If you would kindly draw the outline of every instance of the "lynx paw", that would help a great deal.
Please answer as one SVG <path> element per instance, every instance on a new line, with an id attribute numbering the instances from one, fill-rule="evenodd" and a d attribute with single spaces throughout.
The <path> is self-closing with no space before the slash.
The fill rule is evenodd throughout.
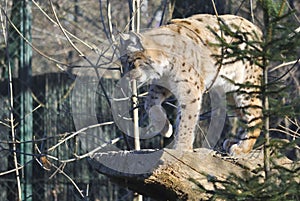
<path id="1" fill-rule="evenodd" d="M 241 147 L 241 142 L 239 140 L 235 139 L 228 139 L 224 141 L 223 145 L 223 149 L 231 156 L 237 156 L 245 154 L 245 153 L 242 146 Z"/>
<path id="2" fill-rule="evenodd" d="M 161 132 L 161 135 L 167 138 L 170 138 L 173 132 L 173 130 L 172 126 L 168 120 L 167 119 L 165 126 Z"/>
<path id="3" fill-rule="evenodd" d="M 162 125 L 162 122 L 151 122 L 151 126 L 150 124 L 147 129 L 149 134 L 150 133 L 151 133 L 155 135 L 160 134 L 164 137 L 169 138 L 173 134 L 173 130 L 172 126 L 168 120 L 166 120 L 164 125 Z"/>
<path id="4" fill-rule="evenodd" d="M 172 126 L 167 118 L 167 117 L 162 107 L 157 105 L 154 106 L 153 105 L 149 111 L 149 115 L 150 123 L 149 127 L 152 131 L 153 132 L 157 134 L 159 133 L 163 136 L 168 138 L 172 136 L 173 130 Z"/>

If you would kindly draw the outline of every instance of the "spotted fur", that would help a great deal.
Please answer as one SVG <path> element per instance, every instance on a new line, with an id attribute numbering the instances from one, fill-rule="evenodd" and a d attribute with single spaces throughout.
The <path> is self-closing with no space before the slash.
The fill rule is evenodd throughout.
<path id="1" fill-rule="evenodd" d="M 175 136 L 175 144 L 173 148 L 183 150 L 193 150 L 194 134 L 199 115 L 203 93 L 209 88 L 214 87 L 222 86 L 226 92 L 233 91 L 238 91 L 234 96 L 237 107 L 240 111 L 240 118 L 246 123 L 247 127 L 246 131 L 234 140 L 226 140 L 223 147 L 231 154 L 235 154 L 246 153 L 252 150 L 254 144 L 261 131 L 262 103 L 259 97 L 262 73 L 262 69 L 249 59 L 235 61 L 234 58 L 223 58 L 223 65 L 218 65 L 215 55 L 221 55 L 221 47 L 213 44 L 218 44 L 217 35 L 229 43 L 236 41 L 237 39 L 220 32 L 220 24 L 225 24 L 234 32 L 238 30 L 247 34 L 243 36 L 245 40 L 259 41 L 261 36 L 261 32 L 255 25 L 243 18 L 231 15 L 222 15 L 218 21 L 216 16 L 203 14 L 184 19 L 174 19 L 167 25 L 155 29 L 149 30 L 141 34 L 131 33 L 122 37 L 121 44 L 125 53 L 126 63 L 134 67 L 130 73 L 131 77 L 142 82 L 152 80 L 153 84 L 150 88 L 148 97 L 146 98 L 145 109 L 149 111 L 149 116 L 151 120 L 151 126 L 156 126 L 159 122 L 158 117 L 163 114 L 162 103 L 172 92 L 177 98 L 180 111 L 178 115 Z M 173 131 L 169 121 L 166 121 L 165 126 L 161 133 L 166 136 L 170 136 Z M 240 44 L 239 49 L 252 49 L 255 47 L 244 44 Z M 158 86 L 161 80 L 166 82 L 169 90 Z M 244 84 L 250 87 L 243 87 Z M 155 106 L 152 111 L 149 110 Z"/>

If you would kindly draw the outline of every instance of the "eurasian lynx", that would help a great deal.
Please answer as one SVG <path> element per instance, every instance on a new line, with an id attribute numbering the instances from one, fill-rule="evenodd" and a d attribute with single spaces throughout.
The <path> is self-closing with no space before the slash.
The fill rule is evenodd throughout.
<path id="1" fill-rule="evenodd" d="M 259 94 L 262 75 L 262 70 L 250 55 L 246 58 L 242 59 L 224 57 L 221 65 L 217 64 L 216 55 L 221 55 L 225 51 L 231 51 L 212 44 L 219 44 L 222 37 L 229 44 L 237 41 L 238 39 L 222 32 L 220 28 L 220 24 L 226 25 L 234 33 L 245 33 L 239 35 L 241 41 L 261 41 L 261 31 L 254 25 L 245 19 L 237 16 L 229 15 L 219 16 L 219 19 L 212 15 L 202 14 L 183 19 L 177 19 L 171 20 L 170 24 L 154 29 L 145 32 L 141 34 L 131 33 L 123 36 L 121 40 L 121 44 L 125 49 L 126 64 L 133 68 L 130 72 L 130 76 L 135 79 L 142 82 L 152 80 L 153 85 L 151 85 L 145 105 L 145 109 L 149 111 L 151 107 L 156 106 L 149 113 L 149 117 L 151 121 L 151 126 L 156 126 L 160 123 L 159 116 L 163 114 L 161 105 L 163 101 L 171 95 L 170 90 L 174 94 L 178 101 L 178 107 L 180 111 L 177 116 L 177 122 L 175 136 L 175 144 L 173 148 L 183 150 L 193 150 L 194 134 L 199 115 L 203 93 L 209 88 L 218 86 L 222 86 L 226 92 L 232 91 L 236 91 L 234 98 L 241 118 L 247 126 L 246 131 L 234 140 L 226 140 L 223 145 L 230 154 L 237 154 L 246 153 L 252 150 L 253 146 L 261 132 L 262 116 L 262 102 L 259 98 Z M 164 136 L 170 136 L 172 133 L 172 127 L 167 119 L 165 127 L 161 132 Z M 249 43 L 241 43 L 239 46 L 240 50 L 252 50 L 256 48 L 256 42 L 249 46 Z M 168 84 L 169 90 L 154 84 L 160 80 L 165 80 Z"/>

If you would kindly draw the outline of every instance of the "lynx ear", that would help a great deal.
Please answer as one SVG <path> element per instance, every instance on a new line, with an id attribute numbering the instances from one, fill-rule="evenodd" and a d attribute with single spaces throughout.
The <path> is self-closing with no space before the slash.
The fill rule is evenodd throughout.
<path id="1" fill-rule="evenodd" d="M 128 33 L 130 34 L 120 34 L 120 42 L 121 50 L 123 50 L 127 52 L 131 52 L 142 51 L 144 49 L 141 41 L 141 37 L 137 34 L 133 32 Z"/>

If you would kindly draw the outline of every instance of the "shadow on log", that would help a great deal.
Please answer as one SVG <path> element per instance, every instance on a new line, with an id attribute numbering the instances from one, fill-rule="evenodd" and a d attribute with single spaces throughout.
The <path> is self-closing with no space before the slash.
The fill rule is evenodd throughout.
<path id="1" fill-rule="evenodd" d="M 259 167 L 263 167 L 263 154 L 260 152 L 253 152 L 238 159 L 233 159 L 228 157 L 224 157 L 209 149 L 202 148 L 197 149 L 193 152 L 183 152 L 171 149 L 155 150 L 127 151 L 121 151 L 102 153 L 95 153 L 91 158 L 91 164 L 97 171 L 107 176 L 117 183 L 127 187 L 141 194 L 160 200 L 206 200 L 210 198 L 206 191 L 199 188 L 199 184 L 203 186 L 206 190 L 213 191 L 214 186 L 210 179 L 215 178 L 219 180 L 225 180 L 232 174 L 242 177 L 246 177 L 255 174 L 254 170 Z M 286 158 L 283 158 L 275 162 L 280 165 L 291 168 L 293 162 Z"/>

